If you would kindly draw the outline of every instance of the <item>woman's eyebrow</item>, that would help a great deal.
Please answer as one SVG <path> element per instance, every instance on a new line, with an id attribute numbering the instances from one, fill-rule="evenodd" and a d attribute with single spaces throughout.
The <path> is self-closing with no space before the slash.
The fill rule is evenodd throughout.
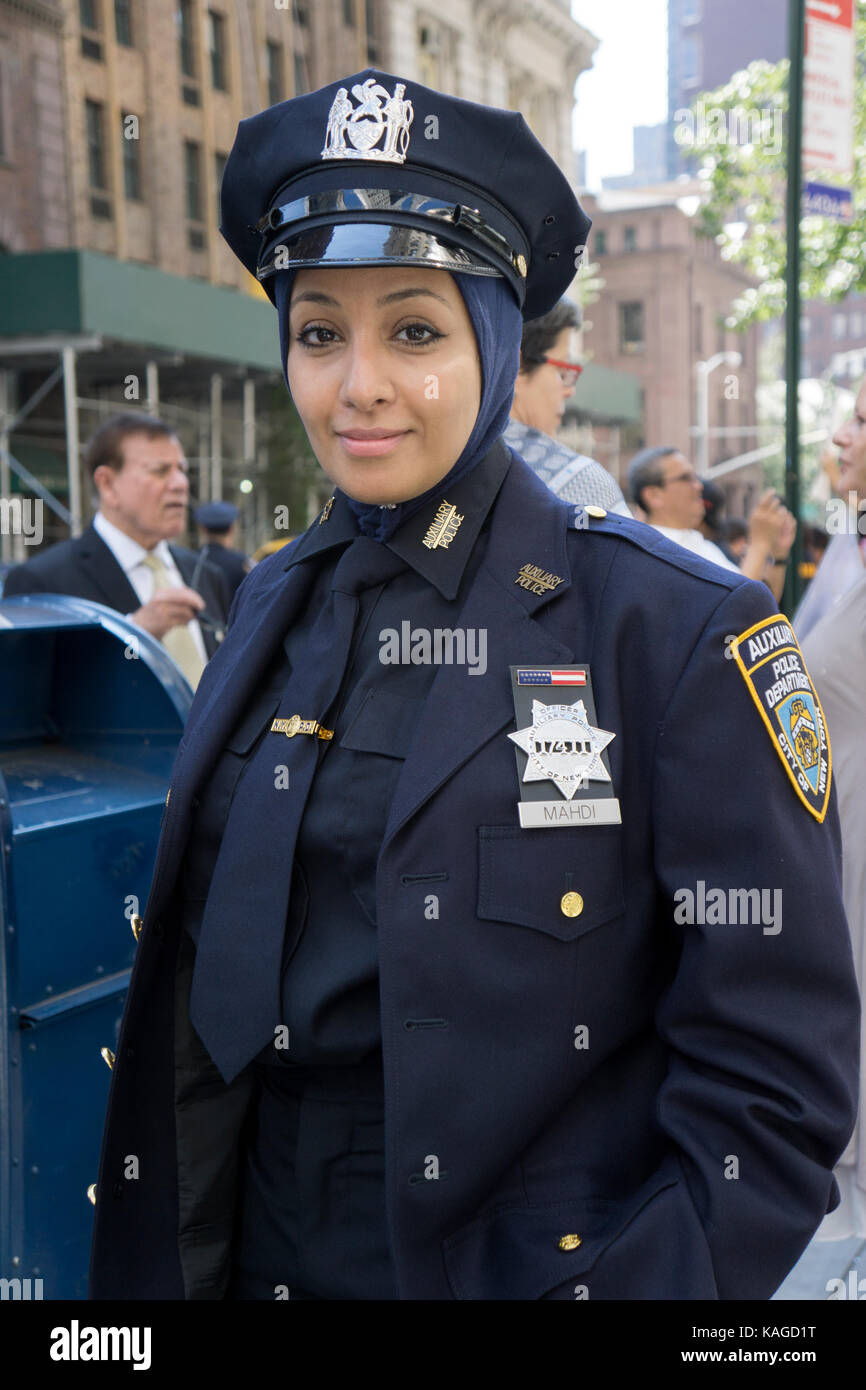
<path id="1" fill-rule="evenodd" d="M 447 307 L 451 307 L 448 300 L 429 289 L 420 287 L 414 287 L 390 293 L 377 301 L 377 305 L 381 307 L 400 300 L 413 297 L 428 296 L 435 298 Z M 306 301 L 340 308 L 339 301 L 323 292 L 310 290 L 302 293 L 293 298 L 291 302 L 291 307 Z"/>

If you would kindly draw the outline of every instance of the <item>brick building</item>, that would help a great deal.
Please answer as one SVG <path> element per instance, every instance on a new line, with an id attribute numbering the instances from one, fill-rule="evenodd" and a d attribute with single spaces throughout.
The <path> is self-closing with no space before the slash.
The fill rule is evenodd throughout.
<path id="1" fill-rule="evenodd" d="M 0 3 L 0 255 L 68 245 L 72 234 L 67 190 L 65 114 L 63 100 L 63 53 L 61 0 L 19 0 L 16 4 Z"/>
<path id="2" fill-rule="evenodd" d="M 568 175 L 572 175 L 571 126 L 575 79 L 592 61 L 596 39 L 572 20 L 567 0 L 440 0 L 434 5 L 395 0 L 0 0 L 0 495 L 41 487 L 51 513 L 46 540 L 77 530 L 87 515 L 86 481 L 79 476 L 79 445 L 106 414 L 135 403 L 162 414 L 177 429 L 190 462 L 195 496 L 223 496 L 242 502 L 247 545 L 269 534 L 274 505 L 288 500 L 272 490 L 297 474 L 291 508 L 298 527 L 315 513 L 323 483 L 302 436 L 276 462 L 268 437 L 288 434 L 273 312 L 259 285 L 234 259 L 218 233 L 218 193 L 224 163 L 241 117 L 373 64 L 472 100 L 519 107 Z M 9 559 L 10 537 L 2 536 L 2 558 Z"/>
<path id="3" fill-rule="evenodd" d="M 727 331 L 724 322 L 733 301 L 751 283 L 741 268 L 723 260 L 715 243 L 696 234 L 690 201 L 622 193 L 607 193 L 585 200 L 593 222 L 589 251 L 605 283 L 599 300 L 590 307 L 585 342 L 597 364 L 635 374 L 641 381 L 644 403 L 643 437 L 630 436 L 631 453 L 644 446 L 673 444 L 699 464 L 703 439 L 699 432 L 699 374 L 695 366 L 725 352 L 739 352 L 743 360 L 739 368 L 721 363 L 707 377 L 708 424 L 706 462 L 710 466 L 756 446 L 757 328 L 743 334 Z M 739 516 L 749 509 L 760 481 L 758 466 L 748 466 L 721 480 L 728 497 L 728 515 Z"/>

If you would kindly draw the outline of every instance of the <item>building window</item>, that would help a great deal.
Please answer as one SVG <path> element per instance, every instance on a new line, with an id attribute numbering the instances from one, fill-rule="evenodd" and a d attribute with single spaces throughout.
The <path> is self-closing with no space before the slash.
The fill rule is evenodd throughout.
<path id="1" fill-rule="evenodd" d="M 863 330 L 863 322 L 861 312 L 851 312 L 849 319 L 848 336 L 852 338 L 861 338 Z"/>
<path id="2" fill-rule="evenodd" d="M 9 158 L 10 152 L 9 127 L 7 113 L 7 78 L 4 55 L 0 52 L 0 160 L 5 160 Z"/>
<path id="3" fill-rule="evenodd" d="M 811 361 L 809 357 L 805 356 L 801 358 L 800 371 L 801 378 L 810 378 L 812 374 Z"/>
<path id="4" fill-rule="evenodd" d="M 283 69 L 283 49 L 281 44 L 269 40 L 266 45 L 267 67 L 268 99 L 269 105 L 280 103 L 284 98 Z"/>
<path id="5" fill-rule="evenodd" d="M 684 37 L 682 45 L 682 79 L 684 85 L 695 85 L 701 81 L 701 60 L 699 40 L 695 35 L 689 34 Z"/>
<path id="6" fill-rule="evenodd" d="M 221 186 L 227 160 L 227 155 L 215 151 L 214 158 L 215 188 L 216 200 L 216 222 L 218 227 L 220 225 L 222 216 L 221 207 Z"/>
<path id="7" fill-rule="evenodd" d="M 644 326 L 644 305 L 642 301 L 624 302 L 619 305 L 619 340 L 620 354 L 633 354 L 643 352 L 645 347 Z"/>
<path id="8" fill-rule="evenodd" d="M 102 104 L 88 99 L 85 101 L 86 133 L 88 156 L 89 182 L 92 189 L 105 190 L 107 186 L 105 178 L 105 163 L 104 109 Z"/>
<path id="9" fill-rule="evenodd" d="M 696 353 L 702 354 L 704 350 L 703 339 L 703 306 L 697 303 L 694 307 L 694 349 Z"/>
<path id="10" fill-rule="evenodd" d="M 308 26 L 308 18 L 307 5 L 300 0 L 294 0 L 293 7 L 293 17 L 294 23 L 297 27 L 304 28 Z"/>
<path id="11" fill-rule="evenodd" d="M 598 231 L 595 236 L 595 253 L 600 256 L 605 255 L 607 251 L 607 237 L 605 231 Z"/>
<path id="12" fill-rule="evenodd" d="M 375 28 L 375 13 L 373 0 L 367 0 L 366 11 L 366 39 L 367 61 L 370 66 L 378 66 L 380 49 L 379 40 Z"/>
<path id="13" fill-rule="evenodd" d="M 809 337 L 811 325 L 811 321 L 808 317 L 804 316 L 800 318 L 800 333 L 801 339 L 805 340 Z"/>
<path id="14" fill-rule="evenodd" d="M 186 216 L 189 221 L 198 222 L 202 221 L 202 213 L 200 147 L 198 143 L 191 141 L 184 141 L 186 204 Z"/>
<path id="15" fill-rule="evenodd" d="M 208 10 L 208 34 L 212 84 L 215 90 L 227 90 L 226 71 L 225 22 L 224 16 L 214 11 Z"/>
<path id="16" fill-rule="evenodd" d="M 350 27 L 354 27 L 355 23 L 355 5 L 354 0 L 343 0 L 343 18 L 344 24 Z"/>
<path id="17" fill-rule="evenodd" d="M 310 90 L 307 68 L 307 60 L 304 54 L 295 51 L 293 56 L 294 60 L 294 81 L 295 95 L 300 95 L 306 93 Z"/>
<path id="18" fill-rule="evenodd" d="M 456 78 L 456 49 L 457 39 L 454 31 L 437 21 L 419 16 L 417 27 L 418 69 L 419 81 L 435 89 L 446 91 L 453 90 Z M 528 93 L 520 92 L 516 100 L 513 82 L 509 94 L 509 105 L 516 110 L 522 110 L 527 103 Z"/>
<path id="19" fill-rule="evenodd" d="M 83 56 L 96 60 L 102 60 L 102 46 L 100 40 L 100 19 L 99 0 L 80 0 L 79 9 L 80 26 L 82 31 L 81 38 L 81 52 Z"/>
<path id="20" fill-rule="evenodd" d="M 121 117 L 122 162 L 123 166 L 125 197 L 130 200 L 141 200 L 140 148 L 139 137 L 139 118 L 123 111 Z"/>
<path id="21" fill-rule="evenodd" d="M 133 36 L 131 16 L 131 0 L 114 0 L 115 32 L 118 43 L 128 47 L 133 47 Z"/>
<path id="22" fill-rule="evenodd" d="M 831 326 L 832 337 L 837 340 L 842 339 L 846 336 L 846 315 L 843 313 L 836 313 L 832 315 Z"/>
<path id="23" fill-rule="evenodd" d="M 195 53 L 195 17 L 193 0 L 179 0 L 177 19 L 181 72 L 185 77 L 196 77 Z"/>
<path id="24" fill-rule="evenodd" d="M 627 252 L 635 252 L 637 244 L 636 228 L 633 226 L 626 226 L 624 229 L 624 250 Z"/>

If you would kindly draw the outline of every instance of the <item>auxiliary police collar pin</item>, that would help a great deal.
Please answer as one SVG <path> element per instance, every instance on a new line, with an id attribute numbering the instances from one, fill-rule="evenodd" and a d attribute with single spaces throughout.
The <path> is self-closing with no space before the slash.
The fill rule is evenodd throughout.
<path id="1" fill-rule="evenodd" d="M 616 735 L 598 726 L 588 665 L 554 668 L 510 667 L 518 730 L 507 737 L 517 745 L 521 800 L 518 806 L 520 823 L 523 828 L 554 826 L 622 823 L 618 799 L 614 796 L 606 748 Z M 580 693 L 580 698 L 566 703 L 557 698 L 564 687 Z M 552 781 L 563 800 L 549 800 L 549 790 L 536 784 Z M 603 784 L 590 795 L 587 788 L 590 781 Z"/>

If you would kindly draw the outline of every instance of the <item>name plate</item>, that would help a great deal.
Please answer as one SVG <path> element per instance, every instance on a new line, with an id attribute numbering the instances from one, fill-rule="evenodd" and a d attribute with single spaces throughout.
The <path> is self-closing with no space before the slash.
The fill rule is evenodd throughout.
<path id="1" fill-rule="evenodd" d="M 522 801 L 517 804 L 521 828 L 545 828 L 559 826 L 574 826 L 622 823 L 618 798 L 591 799 L 586 798 L 570 801 Z"/>

